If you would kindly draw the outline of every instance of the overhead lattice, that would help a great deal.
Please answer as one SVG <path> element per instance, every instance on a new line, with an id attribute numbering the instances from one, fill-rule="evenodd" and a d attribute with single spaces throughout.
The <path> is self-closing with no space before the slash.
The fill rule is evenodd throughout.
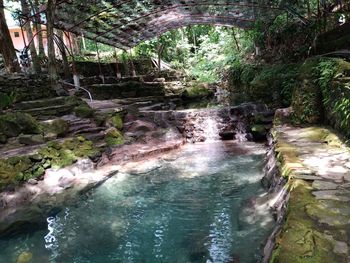
<path id="1" fill-rule="evenodd" d="M 188 25 L 199 24 L 206 24 L 232 26 L 236 26 L 244 28 L 250 27 L 257 18 L 272 18 L 281 10 L 272 4 L 270 0 L 202 0 L 204 1 L 193 0 L 80 0 L 62 1 L 57 7 L 56 18 L 56 27 L 93 39 L 99 42 L 125 49 L 132 47 L 143 41 L 154 37 L 171 29 L 177 28 Z"/>

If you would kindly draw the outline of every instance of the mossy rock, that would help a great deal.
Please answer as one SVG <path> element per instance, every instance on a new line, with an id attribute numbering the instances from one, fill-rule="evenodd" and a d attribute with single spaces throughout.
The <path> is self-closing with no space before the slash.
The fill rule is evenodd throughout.
<path id="1" fill-rule="evenodd" d="M 121 132 L 115 128 L 110 128 L 106 131 L 105 140 L 108 146 L 112 146 L 121 145 L 125 143 L 124 138 Z"/>
<path id="2" fill-rule="evenodd" d="M 46 122 L 42 124 L 42 130 L 43 130 L 45 134 L 54 134 L 58 137 L 63 137 L 68 133 L 69 129 L 69 123 L 66 121 L 62 119 L 57 119 L 50 122 Z"/>
<path id="3" fill-rule="evenodd" d="M 214 94 L 213 90 L 209 89 L 203 85 L 195 84 L 193 86 L 186 88 L 182 94 L 182 98 L 186 100 L 206 98 L 207 97 L 213 96 Z"/>
<path id="4" fill-rule="evenodd" d="M 112 126 L 119 130 L 122 130 L 123 128 L 123 121 L 122 117 L 118 114 L 117 114 L 113 116 L 108 119 L 107 123 L 108 123 Z"/>
<path id="5" fill-rule="evenodd" d="M 47 159 L 52 168 L 57 169 L 73 164 L 76 161 L 81 157 L 89 157 L 93 156 L 97 154 L 98 150 L 93 148 L 93 142 L 89 141 L 84 138 L 79 136 L 79 137 L 72 139 L 65 140 L 62 144 L 55 142 L 48 143 L 47 147 L 43 148 L 38 152 L 42 155 L 44 159 Z"/>
<path id="6" fill-rule="evenodd" d="M 41 133 L 41 128 L 38 122 L 31 115 L 24 113 L 16 112 L 18 113 L 7 113 L 0 116 L 0 133 L 5 135 L 8 137 L 15 137 L 19 135 L 21 133 L 32 134 L 36 134 Z"/>
<path id="7" fill-rule="evenodd" d="M 267 131 L 265 127 L 265 125 L 259 125 L 261 124 L 257 125 L 258 124 L 251 126 L 251 132 L 255 140 L 262 140 L 266 139 Z"/>
<path id="8" fill-rule="evenodd" d="M 44 136 L 39 134 L 31 135 L 25 134 L 21 134 L 23 135 L 19 135 L 18 139 L 19 143 L 26 145 L 34 145 L 43 144 L 45 141 Z"/>
<path id="9" fill-rule="evenodd" d="M 16 263 L 27 263 L 31 262 L 33 256 L 31 252 L 22 252 L 18 257 Z"/>
<path id="10" fill-rule="evenodd" d="M 13 157 L 6 160 L 0 160 L 0 187 L 2 187 L 9 184 L 16 184 L 21 181 L 22 181 L 26 178 L 30 177 L 30 170 L 33 165 L 33 164 L 29 157 Z"/>
<path id="11" fill-rule="evenodd" d="M 89 118 L 93 116 L 94 112 L 95 111 L 86 104 L 82 104 L 74 108 L 74 113 L 77 117 L 84 118 Z"/>

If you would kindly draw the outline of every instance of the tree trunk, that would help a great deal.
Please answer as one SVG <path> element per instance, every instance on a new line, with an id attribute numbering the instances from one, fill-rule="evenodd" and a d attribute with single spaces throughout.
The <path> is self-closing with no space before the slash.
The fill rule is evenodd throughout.
<path id="1" fill-rule="evenodd" d="M 25 25 L 24 26 L 28 40 L 29 48 L 31 56 L 33 63 L 34 72 L 36 73 L 40 73 L 41 71 L 40 61 L 38 59 L 37 52 L 35 46 L 34 40 L 33 38 L 33 34 L 30 21 L 26 21 Z M 22 13 L 26 16 L 30 15 L 30 11 L 29 6 L 27 2 L 27 0 L 21 0 L 21 3 Z"/>
<path id="2" fill-rule="evenodd" d="M 54 36 L 54 20 L 55 16 L 56 0 L 48 0 L 47 3 L 47 31 L 48 51 L 48 71 L 51 81 L 53 82 L 58 79 L 57 78 L 56 63 L 55 53 Z"/>
<path id="3" fill-rule="evenodd" d="M 62 30 L 58 30 L 58 41 L 57 45 L 59 48 L 60 49 L 62 58 L 63 66 L 64 73 L 65 79 L 70 79 L 70 77 L 71 77 L 69 64 L 67 56 L 66 47 L 63 41 L 63 32 Z"/>
<path id="4" fill-rule="evenodd" d="M 81 41 L 80 37 L 72 33 L 69 33 L 70 43 L 70 47 L 71 51 L 73 54 L 74 55 L 79 55 L 81 54 L 81 50 L 80 45 Z"/>
<path id="5" fill-rule="evenodd" d="M 40 17 L 37 17 L 36 19 L 35 26 L 38 33 L 37 35 L 38 39 L 38 43 L 39 55 L 42 59 L 43 58 L 46 56 L 43 41 L 43 34 L 41 30 L 42 30 L 42 26 L 40 23 Z M 39 11 L 39 5 L 40 5 L 38 0 L 34 0 L 34 3 L 33 8 L 35 13 L 38 13 Z"/>
<path id="6" fill-rule="evenodd" d="M 0 0 L 0 53 L 2 54 L 7 72 L 19 72 L 21 71 L 19 63 L 16 54 L 10 34 L 6 23 L 4 11 L 4 5 L 3 0 Z"/>

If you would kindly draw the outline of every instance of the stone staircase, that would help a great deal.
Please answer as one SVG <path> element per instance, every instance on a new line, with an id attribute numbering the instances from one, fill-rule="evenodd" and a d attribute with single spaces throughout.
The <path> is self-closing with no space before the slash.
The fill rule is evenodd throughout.
<path id="1" fill-rule="evenodd" d="M 83 118 L 76 117 L 75 115 L 65 115 L 60 118 L 66 121 L 67 121 L 69 125 L 69 129 L 67 135 L 68 137 L 81 136 L 82 136 L 87 139 L 96 142 L 102 140 L 104 137 L 104 132 L 106 129 L 106 127 L 98 127 L 91 119 Z"/>
<path id="2" fill-rule="evenodd" d="M 44 120 L 49 119 L 56 116 L 62 116 L 72 112 L 74 108 L 79 104 L 79 100 L 73 97 L 56 97 L 54 98 L 37 100 L 27 101 L 21 102 L 14 105 L 14 111 L 27 113 L 35 117 L 39 120 Z"/>

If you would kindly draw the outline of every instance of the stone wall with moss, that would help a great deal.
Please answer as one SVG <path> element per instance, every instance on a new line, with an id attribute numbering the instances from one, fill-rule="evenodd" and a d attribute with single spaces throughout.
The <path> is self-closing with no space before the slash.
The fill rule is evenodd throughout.
<path id="1" fill-rule="evenodd" d="M 240 103 L 244 101 L 248 101 L 261 102 L 266 104 L 273 108 L 287 107 L 291 104 L 292 93 L 294 89 L 298 84 L 298 72 L 299 64 L 275 64 L 271 65 L 267 64 L 261 64 L 257 65 L 251 64 L 239 64 L 231 68 L 229 75 L 229 88 L 233 95 L 233 99 L 234 103 Z"/>
<path id="2" fill-rule="evenodd" d="M 7 96 L 11 96 L 14 101 L 17 102 L 47 98 L 51 98 L 57 96 L 55 91 L 50 88 L 48 76 L 46 75 L 39 75 L 16 74 L 14 75 L 0 75 L 0 104 L 4 102 L 2 102 Z"/>
<path id="3" fill-rule="evenodd" d="M 300 68 L 300 77 L 301 84 L 294 92 L 292 101 L 293 115 L 293 120 L 294 124 L 316 124 L 321 123 L 328 124 L 344 134 L 345 136 L 350 137 L 350 63 L 341 59 L 323 58 L 307 59 Z"/>
<path id="4" fill-rule="evenodd" d="M 130 76 L 132 75 L 130 62 L 128 61 L 124 63 L 119 62 L 117 63 L 100 63 L 100 66 L 98 63 L 89 61 L 77 61 L 76 64 L 78 73 L 83 76 L 87 77 L 96 76 L 100 76 L 100 68 L 102 73 L 106 76 L 117 76 L 117 71 L 123 76 Z M 137 75 L 143 75 L 149 73 L 153 68 L 152 61 L 149 59 L 145 59 L 141 60 L 134 60 L 133 62 L 135 71 Z"/>
<path id="5" fill-rule="evenodd" d="M 233 67 L 229 77 L 229 86 L 233 94 L 235 103 L 241 100 L 259 101 L 265 103 L 273 108 L 287 107 L 291 106 L 293 113 L 291 118 L 291 122 L 296 125 L 323 124 L 327 124 L 342 132 L 345 136 L 350 137 L 350 63 L 340 59 L 316 57 L 305 60 L 303 63 L 296 64 L 276 65 L 253 65 L 247 64 Z"/>

